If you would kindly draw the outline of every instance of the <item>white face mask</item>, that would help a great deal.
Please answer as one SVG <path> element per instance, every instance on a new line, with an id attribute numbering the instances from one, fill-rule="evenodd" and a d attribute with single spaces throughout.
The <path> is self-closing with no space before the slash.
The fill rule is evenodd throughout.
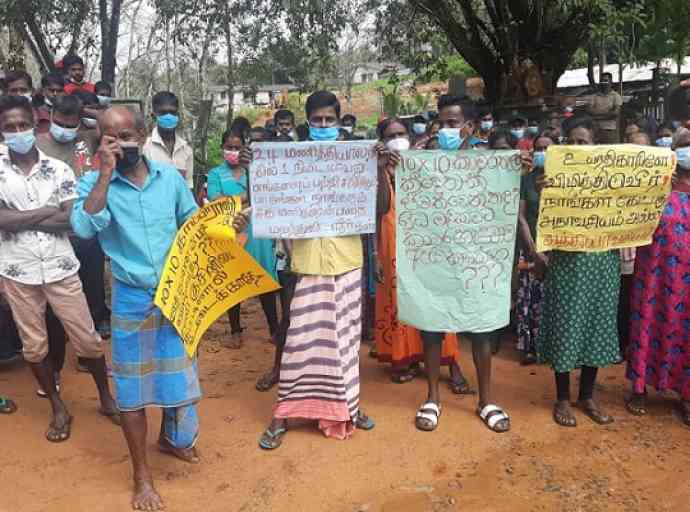
<path id="1" fill-rule="evenodd" d="M 82 124 L 87 128 L 92 129 L 96 128 L 98 124 L 98 123 L 97 119 L 85 117 L 81 119 Z"/>
<path id="2" fill-rule="evenodd" d="M 353 130 L 353 127 L 351 126 L 342 126 L 342 129 L 347 132 L 351 134 L 352 134 Z"/>
<path id="3" fill-rule="evenodd" d="M 387 142 L 385 147 L 391 151 L 405 151 L 410 149 L 410 143 L 408 139 L 402 137 L 398 137 Z"/>

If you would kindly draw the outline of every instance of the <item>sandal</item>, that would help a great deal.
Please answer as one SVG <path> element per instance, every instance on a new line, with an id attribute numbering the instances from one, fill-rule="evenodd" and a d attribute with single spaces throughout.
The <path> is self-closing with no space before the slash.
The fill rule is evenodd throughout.
<path id="1" fill-rule="evenodd" d="M 358 429 L 367 431 L 372 430 L 375 426 L 375 422 L 360 410 L 355 418 L 354 423 L 355 427 Z"/>
<path id="2" fill-rule="evenodd" d="M 626 403 L 626 410 L 630 413 L 636 416 L 643 416 L 647 414 L 646 404 L 645 402 L 646 394 L 641 394 L 633 393 L 629 400 Z"/>
<path id="3" fill-rule="evenodd" d="M 472 395 L 477 394 L 475 390 L 471 388 L 469 383 L 465 377 L 462 376 L 458 379 L 453 379 L 449 380 L 448 384 L 450 389 L 452 393 L 459 395 Z"/>
<path id="4" fill-rule="evenodd" d="M 18 407 L 14 401 L 0 395 L 0 414 L 11 414 L 17 411 Z"/>
<path id="5" fill-rule="evenodd" d="M 259 444 L 260 448 L 267 450 L 273 450 L 278 448 L 281 446 L 283 437 L 287 431 L 287 427 L 280 427 L 272 431 L 269 427 L 266 431 L 265 431 L 260 439 Z"/>
<path id="6" fill-rule="evenodd" d="M 554 422 L 559 425 L 565 427 L 577 427 L 577 420 L 568 401 L 563 402 L 557 402 L 554 404 L 553 415 Z"/>
<path id="7" fill-rule="evenodd" d="M 407 383 L 415 379 L 419 374 L 420 376 L 421 371 L 418 365 L 413 365 L 402 371 L 398 372 L 394 372 L 391 377 L 391 382 L 398 384 L 402 384 Z"/>
<path id="8" fill-rule="evenodd" d="M 48 431 L 46 433 L 46 439 L 51 442 L 58 443 L 66 441 L 70 438 L 71 434 L 71 425 L 73 419 L 71 415 L 70 415 L 65 423 L 62 427 L 57 427 L 55 420 L 51 421 Z"/>
<path id="9" fill-rule="evenodd" d="M 36 392 L 36 395 L 41 398 L 48 398 L 48 394 L 41 388 L 39 387 Z M 56 390 L 59 395 L 60 391 L 60 379 L 59 374 L 55 374 L 55 380 Z"/>
<path id="10" fill-rule="evenodd" d="M 480 418 L 491 431 L 498 433 L 503 433 L 510 430 L 510 419 L 507 413 L 497 405 L 492 404 L 488 404 L 481 409 L 477 408 L 477 413 Z M 504 425 L 508 424 L 503 428 L 498 426 L 502 421 Z"/>
<path id="11" fill-rule="evenodd" d="M 279 377 L 274 375 L 273 370 L 267 372 L 261 377 L 257 381 L 255 387 L 258 391 L 262 392 L 266 392 L 273 388 L 279 381 Z"/>
<path id="12" fill-rule="evenodd" d="M 428 401 L 421 406 L 416 414 L 415 421 L 415 425 L 418 430 L 429 432 L 433 431 L 437 428 L 441 412 L 441 405 Z"/>
<path id="13" fill-rule="evenodd" d="M 592 398 L 587 400 L 577 402 L 576 406 L 582 410 L 591 420 L 600 425 L 605 425 L 613 423 L 614 421 L 613 417 L 605 413 L 599 409 L 598 405 Z"/>

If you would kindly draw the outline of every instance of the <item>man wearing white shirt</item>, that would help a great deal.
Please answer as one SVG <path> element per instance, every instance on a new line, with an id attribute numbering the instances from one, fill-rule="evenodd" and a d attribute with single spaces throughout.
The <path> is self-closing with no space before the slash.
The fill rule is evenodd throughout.
<path id="1" fill-rule="evenodd" d="M 22 341 L 24 357 L 51 403 L 53 415 L 46 437 L 51 442 L 65 441 L 70 437 L 72 417 L 57 391 L 52 363 L 48 356 L 48 338 L 45 316 L 48 302 L 66 330 L 77 354 L 83 358 L 97 385 L 101 404 L 100 413 L 119 423 L 118 411 L 109 390 L 101 339 L 94 327 L 78 275 L 79 265 L 67 235 L 72 204 L 76 196 L 76 183 L 73 171 L 61 161 L 48 157 L 36 148 L 33 112 L 30 102 L 25 97 L 0 97 L 0 131 L 9 151 L 0 158 L 0 286 L 12 311 Z"/>
<path id="2" fill-rule="evenodd" d="M 175 131 L 179 124 L 179 103 L 177 97 L 172 92 L 162 91 L 155 94 L 152 100 L 153 115 L 156 121 L 156 125 L 151 134 L 147 139 L 143 149 L 144 156 L 149 159 L 169 164 L 177 168 L 185 180 L 190 190 L 194 190 L 194 163 L 193 148 Z"/>

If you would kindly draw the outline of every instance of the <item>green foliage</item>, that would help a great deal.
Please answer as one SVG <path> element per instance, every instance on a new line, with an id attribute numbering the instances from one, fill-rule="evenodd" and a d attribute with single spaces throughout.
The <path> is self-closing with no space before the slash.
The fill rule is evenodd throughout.
<path id="1" fill-rule="evenodd" d="M 248 106 L 240 108 L 237 112 L 237 116 L 241 116 L 247 118 L 249 122 L 253 125 L 261 118 L 268 116 L 271 112 L 270 109 L 259 107 L 252 107 Z"/>
<path id="2" fill-rule="evenodd" d="M 423 83 L 434 81 L 447 81 L 451 76 L 461 74 L 467 77 L 476 76 L 477 72 L 458 54 L 449 54 L 440 59 L 434 64 L 429 67 L 426 72 L 421 74 L 416 82 Z"/>

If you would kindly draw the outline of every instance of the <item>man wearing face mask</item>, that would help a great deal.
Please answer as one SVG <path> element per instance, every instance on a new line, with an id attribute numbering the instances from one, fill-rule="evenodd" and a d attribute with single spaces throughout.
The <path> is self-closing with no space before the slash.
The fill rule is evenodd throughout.
<path id="1" fill-rule="evenodd" d="M 450 95 L 442 95 L 439 99 L 437 104 L 438 114 L 438 120 L 441 127 L 437 134 L 438 145 L 441 150 L 450 150 L 469 149 L 471 146 L 469 141 L 473 131 L 473 127 L 472 123 L 466 120 L 465 113 L 467 106 L 461 98 Z"/>
<path id="2" fill-rule="evenodd" d="M 101 340 L 88 313 L 88 307 L 78 275 L 79 263 L 68 240 L 69 218 L 75 195 L 75 176 L 67 165 L 44 154 L 36 148 L 31 105 L 25 98 L 8 97 L 0 99 L 0 129 L 9 149 L 9 155 L 0 159 L 0 276 L 0 283 L 17 324 L 23 344 L 24 357 L 50 402 L 54 414 L 45 438 L 52 442 L 63 442 L 70 438 L 72 418 L 57 389 L 52 358 L 48 357 L 49 349 L 48 331 L 45 318 L 48 303 L 65 328 L 78 356 L 83 358 L 97 385 L 101 404 L 100 413 L 119 423 L 118 412 L 109 390 Z"/>
<path id="3" fill-rule="evenodd" d="M 166 91 L 162 91 L 155 94 L 152 100 L 152 112 L 156 125 L 147 140 L 143 150 L 145 156 L 149 159 L 166 163 L 176 167 L 185 180 L 190 190 L 194 190 L 194 160 L 192 148 L 176 131 L 180 121 L 179 112 L 179 101 L 174 93 Z"/>
<path id="4" fill-rule="evenodd" d="M 479 122 L 475 137 L 479 140 L 482 145 L 488 144 L 488 139 L 495 130 L 495 120 L 492 112 L 485 107 L 479 111 L 478 118 Z"/>
<path id="5" fill-rule="evenodd" d="M 179 335 L 173 326 L 162 318 L 162 313 L 153 302 L 167 256 L 178 229 L 198 210 L 192 194 L 177 168 L 142 156 L 142 148 L 146 139 L 145 123 L 142 116 L 125 107 L 111 107 L 98 118 L 102 135 L 98 170 L 87 174 L 79 181 L 71 222 L 76 235 L 87 239 L 97 237 L 104 251 L 112 260 L 113 286 L 112 302 L 113 328 L 112 336 L 113 376 L 125 436 L 132 460 L 134 479 L 133 508 L 139 510 L 161 510 L 163 503 L 153 484 L 152 474 L 146 458 L 146 407 L 163 408 L 163 415 L 158 444 L 160 450 L 189 463 L 200 462 L 195 447 L 199 432 L 196 404 L 201 398 L 196 359 L 188 358 Z M 234 219 L 234 227 L 241 232 L 246 226 L 246 218 L 241 215 Z"/>
<path id="6" fill-rule="evenodd" d="M 345 133 L 343 139 L 346 140 L 356 140 L 359 138 L 355 136 L 355 131 L 357 122 L 357 118 L 352 114 L 347 114 L 342 117 L 341 122 L 341 131 Z"/>
<path id="7" fill-rule="evenodd" d="M 514 142 L 516 149 L 527 151 L 531 151 L 533 147 L 533 140 L 528 135 L 528 123 L 526 117 L 520 114 L 516 114 L 512 119 L 510 125 L 511 126 L 510 130 L 511 136 Z"/>
<path id="8" fill-rule="evenodd" d="M 590 97 L 587 106 L 587 110 L 592 116 L 595 122 L 595 139 L 600 144 L 615 144 L 620 143 L 619 130 L 619 123 L 620 111 L 623 104 L 622 97 L 612 89 L 612 73 L 602 73 L 601 75 L 598 92 Z"/>
<path id="9" fill-rule="evenodd" d="M 50 73 L 42 77 L 41 84 L 41 96 L 44 103 L 36 109 L 36 133 L 40 134 L 47 133 L 50 127 L 51 112 L 54 100 L 59 97 L 65 96 L 64 89 L 64 79 L 59 73 Z"/>
<path id="10" fill-rule="evenodd" d="M 274 124 L 277 131 L 277 135 L 281 135 L 289 137 L 293 140 L 296 140 L 295 127 L 295 118 L 292 111 L 284 109 L 280 109 L 274 115 Z"/>
<path id="11" fill-rule="evenodd" d="M 93 93 L 80 90 L 69 96 L 75 97 L 80 101 L 81 105 L 79 130 L 78 131 L 80 137 L 86 144 L 91 153 L 95 155 L 100 142 L 100 133 L 98 129 L 98 117 L 103 109 L 99 104 L 97 96 Z"/>
<path id="12" fill-rule="evenodd" d="M 113 92 L 111 84 L 105 81 L 98 81 L 95 85 L 95 93 L 97 96 L 99 103 L 102 107 L 108 107 L 111 105 L 113 94 Z"/>
<path id="13" fill-rule="evenodd" d="M 88 170 L 93 169 L 98 162 L 94 163 L 91 152 L 78 131 L 80 120 L 80 101 L 74 96 L 65 96 L 56 99 L 52 112 L 50 131 L 37 137 L 37 146 L 42 152 L 67 164 L 74 172 L 78 180 Z M 110 336 L 110 312 L 106 304 L 104 278 L 105 257 L 96 239 L 86 240 L 70 238 L 80 265 L 79 274 L 94 323 L 102 336 L 106 337 Z"/>

